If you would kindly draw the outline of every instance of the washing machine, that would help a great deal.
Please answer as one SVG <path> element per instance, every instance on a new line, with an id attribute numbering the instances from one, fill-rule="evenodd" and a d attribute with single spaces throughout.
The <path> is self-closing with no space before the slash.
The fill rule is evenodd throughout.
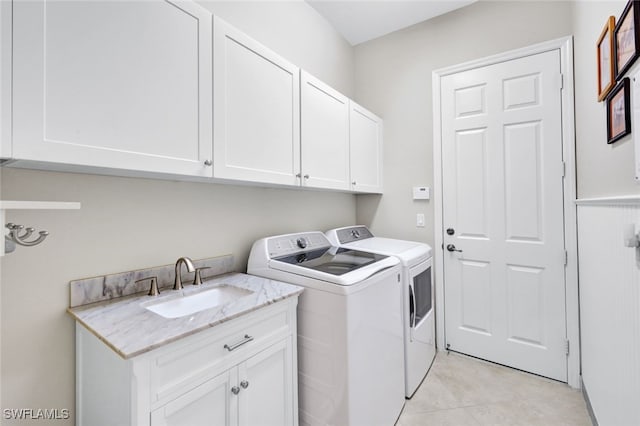
<path id="1" fill-rule="evenodd" d="M 394 256 L 400 260 L 402 267 L 402 302 L 403 317 L 405 369 L 405 398 L 411 398 L 426 375 L 434 359 L 436 351 L 435 342 L 435 322 L 433 276 L 432 271 L 432 251 L 429 245 L 422 243 L 374 236 L 366 226 L 353 226 L 329 230 L 325 233 L 330 242 L 337 246 L 386 255 Z"/>
<path id="2" fill-rule="evenodd" d="M 298 357 L 299 419 L 301 425 L 370 426 L 389 426 L 395 424 L 404 406 L 404 356 L 402 346 L 403 337 L 401 307 L 401 269 L 398 259 L 391 256 L 332 246 L 322 232 L 306 232 L 262 238 L 254 243 L 249 256 L 247 273 L 299 285 L 305 288 L 298 301 Z"/>

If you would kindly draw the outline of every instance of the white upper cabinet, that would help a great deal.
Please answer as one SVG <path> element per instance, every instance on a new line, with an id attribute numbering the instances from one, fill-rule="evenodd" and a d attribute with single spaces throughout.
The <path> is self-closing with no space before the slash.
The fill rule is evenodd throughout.
<path id="1" fill-rule="evenodd" d="M 383 187 L 383 120 L 351 100 L 350 105 L 350 143 L 351 189 L 357 192 L 382 193 Z"/>
<path id="2" fill-rule="evenodd" d="M 219 18 L 214 17 L 214 176 L 218 178 L 277 184 L 300 185 L 300 103 L 299 68 L 284 59 Z"/>
<path id="3" fill-rule="evenodd" d="M 350 190 L 349 173 L 349 99 L 305 71 L 301 71 L 301 152 L 302 186 L 346 190 Z"/>
<path id="4" fill-rule="evenodd" d="M 8 1 L 0 1 L 0 158 L 11 158 L 11 63 L 12 15 L 11 11 L 12 7 L 12 3 Z"/>
<path id="5" fill-rule="evenodd" d="M 212 54 L 211 13 L 194 3 L 161 1 L 15 1 L 13 7 L 13 158 L 25 160 L 83 166 L 197 176 L 212 176 L 211 167 L 204 164 L 211 159 L 212 121 Z"/>
<path id="6" fill-rule="evenodd" d="M 205 178 L 359 192 L 382 192 L 382 121 L 335 90 L 220 19 L 196 3 L 188 0 L 118 1 L 62 1 L 56 0 L 0 1 L 0 158 L 13 159 L 16 167 L 182 179 Z"/>

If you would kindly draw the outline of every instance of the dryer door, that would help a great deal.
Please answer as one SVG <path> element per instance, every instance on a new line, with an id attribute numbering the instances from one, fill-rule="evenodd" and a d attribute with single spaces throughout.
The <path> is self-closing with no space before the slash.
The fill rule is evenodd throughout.
<path id="1" fill-rule="evenodd" d="M 417 265 L 410 269 L 409 286 L 409 310 L 410 340 L 429 344 L 433 343 L 433 327 L 428 327 L 434 315 L 433 303 L 432 266 L 432 260 L 430 258 L 424 262 Z"/>

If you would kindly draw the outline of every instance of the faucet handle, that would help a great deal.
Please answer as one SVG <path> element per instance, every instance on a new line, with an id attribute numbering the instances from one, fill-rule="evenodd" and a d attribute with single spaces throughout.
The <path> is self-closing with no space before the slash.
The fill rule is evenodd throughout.
<path id="1" fill-rule="evenodd" d="M 194 278 L 193 285 L 201 285 L 202 283 L 201 275 L 201 271 L 206 269 L 210 269 L 210 267 L 201 267 L 195 269 L 195 274 Z"/>
<path id="2" fill-rule="evenodd" d="M 157 283 L 157 276 L 152 276 L 135 281 L 135 283 L 144 282 L 142 281 L 150 280 L 150 288 L 148 294 L 150 296 L 158 296 L 160 293 Z"/>

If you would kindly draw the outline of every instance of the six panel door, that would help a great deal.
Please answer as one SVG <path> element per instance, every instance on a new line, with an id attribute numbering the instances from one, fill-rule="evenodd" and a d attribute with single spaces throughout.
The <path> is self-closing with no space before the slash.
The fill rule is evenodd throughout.
<path id="1" fill-rule="evenodd" d="M 548 52 L 445 76 L 442 81 L 443 228 L 452 230 L 444 234 L 445 324 L 447 345 L 450 349 L 563 381 L 567 380 L 564 261 L 563 170 L 561 121 L 560 51 L 554 50 Z"/>

